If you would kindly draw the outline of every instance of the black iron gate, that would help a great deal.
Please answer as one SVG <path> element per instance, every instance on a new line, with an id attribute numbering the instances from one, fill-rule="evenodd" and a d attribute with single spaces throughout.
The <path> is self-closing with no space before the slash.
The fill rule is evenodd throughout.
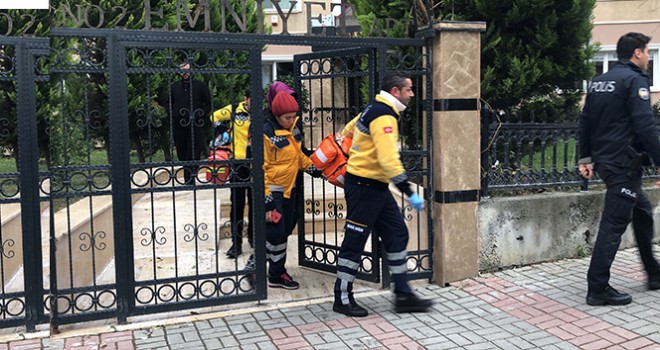
<path id="1" fill-rule="evenodd" d="M 262 47 L 254 44 L 222 43 L 213 36 L 196 33 L 165 33 L 106 30 L 89 31 L 54 29 L 52 33 L 51 82 L 59 87 L 61 119 L 56 121 L 63 131 L 59 140 L 51 133 L 51 143 L 64 145 L 65 154 L 57 154 L 65 165 L 50 168 L 50 177 L 68 185 L 54 189 L 50 197 L 64 200 L 64 208 L 74 213 L 87 212 L 81 224 L 72 217 L 53 214 L 55 227 L 67 225 L 51 231 L 57 246 L 52 250 L 51 287 L 59 306 L 50 316 L 58 324 L 115 315 L 121 323 L 133 315 L 239 302 L 266 298 L 265 271 L 256 270 L 257 284 L 253 290 L 246 277 L 245 259 L 230 260 L 224 257 L 223 236 L 228 237 L 239 226 L 224 214 L 231 187 L 250 187 L 256 198 L 263 197 L 263 176 L 258 165 L 262 163 L 262 139 L 253 138 L 254 158 L 242 160 L 207 159 L 208 149 L 201 160 L 181 158 L 182 150 L 173 141 L 177 132 L 187 136 L 191 145 L 205 145 L 216 136 L 206 133 L 210 128 L 209 113 L 224 107 L 215 96 L 226 93 L 229 101 L 238 100 L 238 88 L 251 87 L 254 100 L 261 101 L 260 56 Z M 185 73 L 205 86 L 186 84 L 186 95 L 177 98 L 194 100 L 200 94 L 209 96 L 209 100 L 185 110 L 175 110 L 175 91 Z M 230 174 L 239 174 L 238 168 L 249 168 L 250 177 L 239 182 L 234 176 L 227 181 L 205 174 L 222 165 L 231 168 Z M 263 217 L 263 201 L 255 201 L 254 214 Z M 263 232 L 263 222 L 249 218 L 256 232 Z M 94 158 L 99 156 L 94 145 L 107 152 L 99 164 Z M 263 247 L 257 244 L 257 263 L 263 263 Z M 261 124 L 254 123 L 253 133 L 261 135 Z M 251 116 L 258 120 L 261 113 L 257 108 Z M 79 155 L 66 154 L 73 149 L 81 150 Z M 186 119 L 169 118 L 178 113 Z M 186 180 L 188 170 L 195 179 Z"/>
<path id="2" fill-rule="evenodd" d="M 402 160 L 408 174 L 416 185 L 416 189 L 422 196 L 425 189 L 433 188 L 432 179 L 432 140 L 430 127 L 432 110 L 427 102 L 432 100 L 432 83 L 430 50 L 426 42 L 420 41 L 415 43 L 408 39 L 401 39 L 398 43 L 394 41 L 388 44 L 376 45 L 365 45 L 355 48 L 324 50 L 308 54 L 296 55 L 294 61 L 296 91 L 303 89 L 315 92 L 302 104 L 308 107 L 305 118 L 305 142 L 309 148 L 315 148 L 325 135 L 341 132 L 343 128 L 378 92 L 376 88 L 387 71 L 398 71 L 413 77 L 416 99 L 402 115 L 399 127 L 402 136 L 400 145 Z M 299 194 L 300 212 L 305 214 L 299 216 L 299 265 L 335 273 L 338 254 L 343 238 L 346 206 L 342 189 L 325 182 L 308 180 Z M 394 193 L 400 200 L 400 207 L 410 233 L 410 241 L 408 247 L 408 271 L 412 278 L 431 278 L 433 232 L 431 218 L 431 204 L 423 213 L 416 213 L 401 194 L 392 187 Z M 357 278 L 373 282 L 382 281 L 384 286 L 389 286 L 389 273 L 381 258 L 381 247 L 377 232 L 372 235 L 362 256 Z"/>
<path id="3" fill-rule="evenodd" d="M 347 48 L 296 57 L 296 88 L 309 90 L 306 113 L 306 145 L 313 148 L 324 134 L 337 131 L 373 97 L 383 71 L 400 70 L 414 77 L 417 99 L 401 119 L 403 161 L 409 174 L 418 185 L 416 189 L 432 188 L 430 115 L 431 85 L 430 58 L 424 39 L 374 39 L 152 32 L 123 30 L 52 28 L 49 38 L 0 38 L 0 80 L 4 115 L 0 119 L 0 137 L 15 147 L 3 150 L 18 159 L 13 169 L 0 169 L 0 248 L 0 327 L 23 325 L 31 332 L 41 323 L 53 325 L 116 317 L 120 323 L 135 315 L 263 299 L 267 298 L 265 268 L 246 269 L 247 253 L 235 261 L 224 257 L 231 235 L 243 225 L 227 219 L 230 188 L 251 188 L 254 200 L 254 216 L 245 218 L 254 229 L 256 266 L 265 266 L 264 222 L 263 192 L 263 139 L 252 138 L 253 157 L 242 160 L 178 160 L 173 138 L 171 91 L 182 73 L 205 82 L 211 95 L 210 112 L 240 100 L 246 88 L 252 92 L 251 120 L 262 120 L 261 50 L 265 43 Z M 300 187 L 312 195 L 305 196 L 299 222 L 301 265 L 332 271 L 342 232 L 345 206 L 343 192 L 326 183 L 313 182 Z M 413 278 L 430 278 L 432 235 L 430 210 L 415 215 L 402 197 L 401 207 L 410 229 L 409 270 Z M 362 264 L 361 278 L 377 281 L 382 278 L 379 244 L 373 240 Z M 198 125 L 212 131 L 206 120 L 207 110 L 188 110 L 188 119 L 180 124 L 192 139 L 212 140 L 217 134 L 196 134 Z M 228 181 L 217 180 L 212 170 L 224 166 L 232 171 Z M 185 182 L 186 169 L 198 169 L 196 181 Z M 253 123 L 252 134 L 262 135 L 262 123 Z M 248 283 L 246 275 L 256 273 L 255 287 Z M 249 171 L 246 178 L 236 178 L 241 169 Z"/>
<path id="4" fill-rule="evenodd" d="M 0 37 L 0 90 L 2 114 L 0 118 L 0 136 L 3 144 L 12 146 L 3 149 L 3 157 L 9 157 L 9 164 L 5 164 L 0 175 L 0 217 L 2 224 L 0 231 L 0 268 L 2 287 L 0 298 L 0 322 L 6 326 L 25 324 L 29 330 L 34 328 L 36 324 L 48 321 L 43 315 L 44 303 L 44 281 L 43 268 L 48 262 L 41 249 L 40 204 L 40 173 L 37 166 L 38 154 L 38 141 L 37 124 L 37 114 L 44 116 L 37 102 L 48 90 L 48 75 L 46 60 L 49 53 L 49 43 L 48 38 Z"/>

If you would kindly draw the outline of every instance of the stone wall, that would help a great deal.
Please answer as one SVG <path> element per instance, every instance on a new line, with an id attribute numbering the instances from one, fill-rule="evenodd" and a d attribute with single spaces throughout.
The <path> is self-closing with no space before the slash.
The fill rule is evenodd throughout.
<path id="1" fill-rule="evenodd" d="M 550 193 L 512 197 L 482 199 L 478 207 L 479 236 L 480 240 L 479 265 L 480 272 L 580 256 L 589 255 L 595 241 L 604 200 L 604 191 L 590 191 L 581 193 Z M 660 217 L 660 189 L 652 187 L 645 190 L 654 207 L 654 218 L 658 224 Z M 624 235 L 621 248 L 628 248 L 636 245 L 630 226 Z M 660 226 L 656 223 L 655 229 L 657 238 Z"/>

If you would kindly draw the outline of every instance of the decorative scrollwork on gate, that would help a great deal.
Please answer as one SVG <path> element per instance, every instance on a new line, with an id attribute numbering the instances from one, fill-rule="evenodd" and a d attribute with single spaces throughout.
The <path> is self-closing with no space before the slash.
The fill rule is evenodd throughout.
<path id="1" fill-rule="evenodd" d="M 307 199 L 305 201 L 305 211 L 307 214 L 311 214 L 315 216 L 321 215 L 320 209 L 321 205 L 319 200 Z"/>
<path id="2" fill-rule="evenodd" d="M 15 245 L 15 241 L 12 239 L 8 239 L 4 241 L 3 240 L 0 250 L 1 255 L 8 259 L 14 258 L 15 254 L 15 252 L 10 248 Z"/>
<path id="3" fill-rule="evenodd" d="M 97 250 L 105 250 L 107 246 L 105 242 L 103 242 L 107 235 L 105 231 L 98 231 L 92 235 L 87 232 L 83 232 L 79 234 L 79 238 L 81 242 L 80 249 L 82 251 L 89 251 L 93 247 Z M 88 238 L 90 243 L 84 243 Z"/>
<path id="4" fill-rule="evenodd" d="M 143 228 L 140 230 L 140 234 L 145 237 L 140 240 L 140 244 L 143 246 L 148 246 L 152 244 L 152 243 L 160 245 L 164 245 L 167 241 L 167 239 L 164 235 L 166 231 L 165 227 L 160 226 L 152 230 L 148 228 Z M 159 239 L 158 235 L 161 235 Z"/>
<path id="5" fill-rule="evenodd" d="M 25 312 L 25 302 L 24 298 L 18 297 L 13 297 L 5 299 L 0 299 L 0 318 L 13 317 L 17 317 L 23 315 Z"/>
<path id="6" fill-rule="evenodd" d="M 330 203 L 327 203 L 328 212 L 327 210 L 328 216 L 330 218 L 344 219 L 344 204 L 342 203 L 328 202 Z"/>
<path id="7" fill-rule="evenodd" d="M 10 198 L 14 197 L 18 195 L 20 191 L 20 186 L 17 178 L 11 177 L 13 178 L 0 178 L 0 196 Z"/>
<path id="8" fill-rule="evenodd" d="M 64 291 L 60 291 L 60 294 L 56 297 L 57 309 L 58 314 L 68 314 L 93 311 L 96 310 L 106 310 L 115 307 L 117 298 L 116 292 L 112 290 L 102 290 L 100 291 L 92 291 L 71 293 Z M 47 295 L 44 299 L 44 309 L 52 313 L 53 295 Z"/>
<path id="9" fill-rule="evenodd" d="M 227 277 L 216 279 L 206 279 L 193 282 L 191 281 L 182 281 L 176 284 L 161 284 L 136 287 L 135 294 L 137 304 L 171 303 L 178 299 L 186 300 L 207 299 L 216 297 L 234 295 L 240 292 L 249 292 L 253 290 L 252 286 L 248 282 L 249 275 L 241 275 L 237 276 Z"/>
<path id="10" fill-rule="evenodd" d="M 207 241 L 209 238 L 209 234 L 206 232 L 199 232 L 202 231 L 207 230 L 208 226 L 206 223 L 202 223 L 196 226 L 192 224 L 186 224 L 184 227 L 184 231 L 188 232 L 192 232 L 192 234 L 186 234 L 184 237 L 184 241 L 191 242 L 196 239 L 203 241 Z"/>
<path id="11" fill-rule="evenodd" d="M 406 260 L 406 264 L 408 272 L 419 272 L 432 271 L 432 265 L 431 267 L 430 257 L 427 253 L 423 255 L 409 255 Z"/>
<path id="12" fill-rule="evenodd" d="M 15 72 L 15 67 L 16 63 L 15 60 L 15 56 L 13 53 L 14 47 L 10 45 L 5 46 L 2 54 L 0 54 L 0 76 L 1 78 L 14 76 Z"/>
<path id="13" fill-rule="evenodd" d="M 60 68 L 95 69 L 104 68 L 108 62 L 106 61 L 107 53 L 104 41 L 89 37 L 77 37 L 64 40 L 54 40 L 51 48 L 52 58 L 51 62 L 53 66 Z"/>

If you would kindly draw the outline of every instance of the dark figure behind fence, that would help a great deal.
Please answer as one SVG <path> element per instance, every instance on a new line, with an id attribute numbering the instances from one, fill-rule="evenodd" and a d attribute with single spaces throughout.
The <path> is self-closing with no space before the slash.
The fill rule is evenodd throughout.
<path id="1" fill-rule="evenodd" d="M 179 161 L 190 161 L 199 160 L 202 154 L 205 158 L 208 153 L 206 136 L 208 131 L 208 119 L 211 109 L 211 95 L 207 84 L 191 77 L 189 70 L 190 64 L 186 63 L 179 66 L 185 72 L 179 73 L 181 80 L 173 83 L 170 88 L 170 99 L 173 139 Z M 185 184 L 193 185 L 197 174 L 198 166 L 189 164 L 183 167 Z"/>

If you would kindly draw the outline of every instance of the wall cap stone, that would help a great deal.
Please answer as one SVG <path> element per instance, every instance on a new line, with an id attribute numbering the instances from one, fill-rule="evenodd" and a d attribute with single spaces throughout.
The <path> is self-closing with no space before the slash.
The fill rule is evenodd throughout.
<path id="1" fill-rule="evenodd" d="M 485 31 L 487 27 L 486 22 L 480 21 L 443 21 L 436 23 L 433 27 L 437 32 L 450 31 L 477 31 L 481 32 Z"/>

